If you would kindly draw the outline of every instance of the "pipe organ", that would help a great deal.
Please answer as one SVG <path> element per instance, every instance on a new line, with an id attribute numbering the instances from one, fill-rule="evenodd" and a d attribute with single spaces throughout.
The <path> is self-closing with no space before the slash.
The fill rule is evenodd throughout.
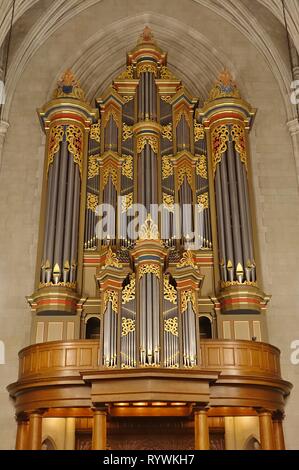
<path id="1" fill-rule="evenodd" d="M 70 71 L 66 72 L 59 83 L 52 100 L 38 112 L 47 137 L 39 269 L 36 293 L 29 300 L 34 314 L 33 337 L 37 340 L 85 338 L 88 320 L 95 317 L 99 320 L 100 368 L 136 368 L 143 367 L 192 368 L 200 366 L 200 338 L 207 334 L 214 338 L 262 340 L 265 336 L 264 313 L 268 299 L 258 286 L 254 248 L 250 193 L 249 133 L 255 112 L 241 97 L 238 89 L 229 72 L 223 71 L 204 105 L 191 95 L 167 66 L 167 56 L 158 46 L 150 30 L 146 27 L 135 48 L 128 54 L 127 67 L 96 102 L 96 109 L 91 108 L 78 82 Z M 209 320 L 211 326 L 209 334 L 201 330 L 201 316 Z"/>

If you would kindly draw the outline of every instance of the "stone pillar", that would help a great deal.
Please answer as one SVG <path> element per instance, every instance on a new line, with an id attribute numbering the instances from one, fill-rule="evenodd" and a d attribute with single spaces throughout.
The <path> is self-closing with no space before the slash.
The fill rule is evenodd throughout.
<path id="1" fill-rule="evenodd" d="M 275 449 L 274 440 L 273 429 L 272 416 L 270 411 L 266 410 L 262 410 L 260 411 L 259 412 L 259 418 L 260 434 L 261 444 L 262 450 L 273 450 Z"/>
<path id="2" fill-rule="evenodd" d="M 285 450 L 285 445 L 283 427 L 283 413 L 281 412 L 275 412 L 273 416 L 273 428 L 274 436 L 275 450 Z"/>
<path id="3" fill-rule="evenodd" d="M 76 419 L 71 417 L 67 418 L 66 417 L 65 436 L 65 450 L 75 450 L 75 427 Z"/>
<path id="4" fill-rule="evenodd" d="M 298 183 L 299 181 L 299 122 L 297 118 L 295 118 L 287 123 L 287 125 L 289 132 L 291 136 L 293 147 L 295 161 L 296 165 L 297 177 Z"/>
<path id="5" fill-rule="evenodd" d="M 92 450 L 106 450 L 107 432 L 107 412 L 106 408 L 97 408 L 93 410 L 93 423 L 92 446 Z"/>
<path id="6" fill-rule="evenodd" d="M 42 413 L 38 411 L 34 411 L 30 416 L 29 423 L 29 443 L 28 450 L 41 450 L 42 440 Z"/>
<path id="7" fill-rule="evenodd" d="M 18 450 L 27 450 L 28 448 L 29 434 L 29 422 L 26 418 L 22 417 L 18 417 L 17 420 L 17 429 L 16 444 L 15 449 Z"/>
<path id="8" fill-rule="evenodd" d="M 194 420 L 195 442 L 195 450 L 209 450 L 210 446 L 209 441 L 209 432 L 208 423 L 207 410 L 204 408 L 200 408 L 196 407 L 194 410 Z"/>

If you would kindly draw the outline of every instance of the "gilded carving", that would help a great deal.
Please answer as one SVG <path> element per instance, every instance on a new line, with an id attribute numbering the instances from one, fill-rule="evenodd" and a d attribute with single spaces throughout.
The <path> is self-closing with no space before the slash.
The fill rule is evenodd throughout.
<path id="1" fill-rule="evenodd" d="M 165 179 L 166 179 L 174 174 L 174 169 L 173 164 L 170 158 L 173 155 L 162 156 L 162 178 Z"/>
<path id="2" fill-rule="evenodd" d="M 167 125 L 162 126 L 162 137 L 165 139 L 167 139 L 172 142 L 173 137 L 172 130 L 172 123 L 170 123 Z"/>
<path id="3" fill-rule="evenodd" d="M 196 122 L 198 121 L 194 120 L 194 138 L 195 142 L 199 142 L 197 141 L 202 140 L 205 138 L 205 134 L 204 127 L 202 124 Z"/>
<path id="4" fill-rule="evenodd" d="M 158 240 L 160 237 L 158 229 L 158 227 L 154 222 L 150 214 L 149 213 L 145 221 L 141 226 L 139 232 L 139 239 L 142 240 Z"/>
<path id="5" fill-rule="evenodd" d="M 120 117 L 115 109 L 110 106 L 105 113 L 103 117 L 103 128 L 104 126 L 104 129 L 109 121 L 111 115 L 117 127 L 120 127 Z"/>
<path id="6" fill-rule="evenodd" d="M 143 150 L 144 149 L 146 144 L 150 145 L 154 153 L 158 154 L 159 144 L 159 140 L 157 136 L 147 135 L 139 135 L 137 139 L 137 153 L 140 154 Z"/>
<path id="7" fill-rule="evenodd" d="M 125 102 L 126 103 L 127 103 L 133 100 L 134 98 L 134 96 L 132 95 L 124 95 L 123 98 Z"/>
<path id="8" fill-rule="evenodd" d="M 64 73 L 57 85 L 57 89 L 54 92 L 53 97 L 54 99 L 66 97 L 75 98 L 80 100 L 86 102 L 86 98 L 83 90 L 81 87 L 79 81 L 75 77 L 72 71 L 69 69 L 64 72 Z"/>
<path id="9" fill-rule="evenodd" d="M 144 275 L 148 274 L 152 274 L 159 278 L 160 280 L 161 275 L 161 271 L 159 266 L 155 264 L 144 264 L 140 266 L 139 271 L 139 279 L 141 279 Z"/>
<path id="10" fill-rule="evenodd" d="M 135 331 L 135 320 L 128 318 L 122 317 L 122 337 L 124 337 Z"/>
<path id="11" fill-rule="evenodd" d="M 99 168 L 98 155 L 94 155 L 96 156 L 90 156 L 88 162 L 88 179 L 94 178 L 94 177 L 99 175 Z"/>
<path id="12" fill-rule="evenodd" d="M 122 165 L 122 175 L 125 176 L 130 179 L 133 180 L 133 157 L 129 155 L 123 155 L 122 157 L 124 158 L 124 162 Z"/>
<path id="13" fill-rule="evenodd" d="M 172 317 L 174 318 L 171 318 L 164 320 L 164 331 L 173 335 L 174 336 L 178 337 L 178 318 L 176 317 Z"/>
<path id="14" fill-rule="evenodd" d="M 114 290 L 106 290 L 104 296 L 104 311 L 106 311 L 108 303 L 111 302 L 112 306 L 112 310 L 116 313 L 118 313 L 118 292 Z"/>
<path id="15" fill-rule="evenodd" d="M 117 78 L 117 80 L 133 79 L 134 77 L 134 70 L 132 65 L 128 65 L 130 66 L 127 66 L 126 70 L 121 73 Z"/>
<path id="16" fill-rule="evenodd" d="M 78 127 L 73 125 L 69 125 L 66 130 L 66 140 L 68 143 L 68 151 L 73 155 L 74 161 L 78 166 L 79 167 L 80 175 L 82 176 L 83 151 L 83 133 L 82 129 Z"/>
<path id="17" fill-rule="evenodd" d="M 258 287 L 258 285 L 256 281 L 246 281 L 242 282 L 234 281 L 221 281 L 220 286 L 221 284 L 221 288 L 227 288 L 233 286 L 247 286 Z"/>
<path id="18" fill-rule="evenodd" d="M 161 100 L 169 104 L 170 104 L 172 97 L 171 95 L 162 95 L 161 98 Z"/>
<path id="19" fill-rule="evenodd" d="M 186 177 L 188 182 L 192 187 L 192 178 L 193 176 L 192 171 L 192 167 L 188 165 L 184 164 L 186 165 L 182 166 L 179 168 L 177 173 L 178 177 L 178 188 L 180 189 L 184 181 L 185 177 Z"/>
<path id="20" fill-rule="evenodd" d="M 126 304 L 135 299 L 136 292 L 136 281 L 135 274 L 132 274 L 130 278 L 130 283 L 124 287 L 123 291 L 122 292 L 122 304 Z"/>
<path id="21" fill-rule="evenodd" d="M 90 138 L 95 141 L 99 143 L 100 143 L 101 139 L 101 125 L 100 121 L 97 123 L 92 125 L 90 129 Z"/>
<path id="22" fill-rule="evenodd" d="M 181 312 L 183 313 L 187 310 L 188 306 L 188 304 L 190 301 L 195 312 L 196 310 L 196 298 L 195 291 L 194 291 L 191 289 L 187 290 L 185 290 L 181 292 Z"/>
<path id="23" fill-rule="evenodd" d="M 235 150 L 239 153 L 241 162 L 245 165 L 246 171 L 247 169 L 247 156 L 245 138 L 245 131 L 243 127 L 237 124 L 232 125 L 231 135 L 232 133 L 232 138 L 235 144 Z"/>
<path id="24" fill-rule="evenodd" d="M 169 301 L 175 305 L 177 304 L 177 292 L 174 286 L 171 285 L 169 281 L 169 276 L 164 276 L 164 299 Z"/>
<path id="25" fill-rule="evenodd" d="M 168 80 L 177 80 L 177 79 L 173 73 L 169 70 L 167 66 L 162 66 L 160 73 L 160 74 L 161 79 Z"/>
<path id="26" fill-rule="evenodd" d="M 118 259 L 116 253 L 113 252 L 110 246 L 109 248 L 106 255 L 105 262 L 105 267 L 111 266 L 110 267 L 122 268 L 122 264 Z"/>
<path id="27" fill-rule="evenodd" d="M 190 111 L 189 113 L 185 107 L 178 112 L 176 116 L 175 121 L 174 127 L 176 128 L 178 125 L 182 117 L 183 116 L 184 116 L 189 126 L 189 128 L 192 124 L 192 117 L 190 113 Z"/>
<path id="28" fill-rule="evenodd" d="M 116 168 L 114 166 L 110 165 L 104 168 L 103 177 L 103 187 L 105 187 L 108 183 L 110 176 L 112 181 L 112 182 L 116 189 L 117 189 L 118 181 L 118 172 Z"/>
<path id="29" fill-rule="evenodd" d="M 132 207 L 133 203 L 133 193 L 129 193 L 131 194 L 123 195 L 121 198 L 121 211 L 122 213 L 126 213 L 128 210 L 128 209 Z"/>
<path id="30" fill-rule="evenodd" d="M 204 209 L 208 209 L 209 207 L 209 196 L 208 192 L 206 192 L 198 196 L 197 201 L 199 206 L 199 210 L 202 211 Z"/>
<path id="31" fill-rule="evenodd" d="M 166 193 L 163 193 L 163 206 L 170 212 L 174 212 L 174 202 L 175 204 L 174 196 L 170 195 Z"/>
<path id="32" fill-rule="evenodd" d="M 157 67 L 155 64 L 147 63 L 142 63 L 139 65 L 137 65 L 137 76 L 139 77 L 141 73 L 149 72 L 150 73 L 154 73 L 155 77 L 157 74 Z"/>
<path id="33" fill-rule="evenodd" d="M 196 174 L 202 178 L 204 179 L 208 179 L 207 161 L 207 157 L 204 155 L 200 155 L 196 164 Z"/>
<path id="34" fill-rule="evenodd" d="M 227 126 L 228 125 L 221 125 L 214 129 L 212 133 L 213 156 L 213 172 L 214 176 L 215 176 L 217 165 L 221 162 L 222 156 L 227 150 L 227 143 L 229 140 L 229 130 Z"/>
<path id="35" fill-rule="evenodd" d="M 133 130 L 132 126 L 130 126 L 125 123 L 123 123 L 123 141 L 125 141 L 133 137 Z"/>
<path id="36" fill-rule="evenodd" d="M 58 151 L 60 147 L 60 143 L 62 142 L 64 135 L 64 127 L 62 126 L 55 126 L 51 128 L 49 138 L 48 160 L 48 171 L 51 164 L 53 163 L 55 155 Z"/>
<path id="37" fill-rule="evenodd" d="M 99 199 L 97 195 L 90 193 L 88 193 L 87 196 L 87 208 L 93 212 L 96 212 L 96 209 L 99 204 Z"/>
<path id="38" fill-rule="evenodd" d="M 39 289 L 43 288 L 52 287 L 63 287 L 71 289 L 76 289 L 77 285 L 77 283 L 75 282 L 59 282 L 57 283 L 49 282 L 47 283 L 39 283 Z"/>
<path id="39" fill-rule="evenodd" d="M 187 250 L 183 255 L 181 259 L 177 265 L 177 268 L 179 268 L 191 266 L 195 269 L 198 269 L 197 265 L 195 264 L 193 255 L 191 251 L 189 250 Z"/>
<path id="40" fill-rule="evenodd" d="M 240 98 L 240 93 L 235 82 L 232 77 L 231 73 L 228 70 L 224 69 L 220 74 L 218 79 L 215 84 L 210 93 L 209 100 L 210 101 L 221 98 L 228 97 Z"/>

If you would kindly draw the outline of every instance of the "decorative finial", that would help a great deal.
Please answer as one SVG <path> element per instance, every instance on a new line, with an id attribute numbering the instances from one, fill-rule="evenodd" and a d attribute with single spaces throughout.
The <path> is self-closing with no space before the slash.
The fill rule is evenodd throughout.
<path id="1" fill-rule="evenodd" d="M 138 41 L 138 44 L 148 43 L 152 44 L 156 44 L 153 34 L 151 30 L 148 26 L 145 26 L 145 27 L 142 34 L 141 33 L 140 37 Z"/>
<path id="2" fill-rule="evenodd" d="M 87 101 L 83 90 L 81 87 L 79 81 L 75 77 L 71 69 L 67 69 L 62 76 L 57 85 L 57 89 L 55 91 L 53 96 L 55 99 L 58 98 L 68 97 L 75 98 L 82 101 Z"/>
<path id="3" fill-rule="evenodd" d="M 215 84 L 210 93 L 208 101 L 212 101 L 219 98 L 228 97 L 240 98 L 240 93 L 234 80 L 230 72 L 225 68 L 220 74 L 218 79 Z"/>
<path id="4" fill-rule="evenodd" d="M 154 222 L 152 218 L 150 213 L 149 213 L 143 225 L 141 225 L 139 232 L 139 239 L 142 240 L 159 240 L 160 238 L 158 227 Z"/>

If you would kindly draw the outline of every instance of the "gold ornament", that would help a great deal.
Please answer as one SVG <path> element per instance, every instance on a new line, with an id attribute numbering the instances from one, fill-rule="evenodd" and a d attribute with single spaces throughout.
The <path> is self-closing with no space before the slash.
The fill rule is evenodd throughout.
<path id="1" fill-rule="evenodd" d="M 150 73 L 154 73 L 155 76 L 157 76 L 157 67 L 155 64 L 147 63 L 142 63 L 139 65 L 137 65 L 137 76 L 139 77 L 141 73 L 149 72 Z"/>
<path id="2" fill-rule="evenodd" d="M 171 95 L 162 95 L 161 98 L 161 100 L 169 104 L 170 104 L 172 97 Z"/>
<path id="3" fill-rule="evenodd" d="M 57 85 L 57 89 L 54 92 L 53 97 L 54 99 L 67 97 L 74 98 L 78 99 L 86 103 L 86 98 L 83 90 L 81 87 L 79 81 L 75 77 L 72 71 L 69 69 L 64 72 L 64 73 Z"/>
<path id="4" fill-rule="evenodd" d="M 154 222 L 152 219 L 151 214 L 148 214 L 148 215 L 144 223 L 140 228 L 139 233 L 139 239 L 142 240 L 158 240 L 160 237 L 158 229 L 158 227 Z"/>
<path id="5" fill-rule="evenodd" d="M 151 147 L 154 153 L 157 154 L 158 152 L 159 144 L 159 140 L 157 136 L 147 135 L 139 135 L 137 139 L 137 153 L 140 154 L 143 150 L 147 144 Z"/>
<path id="6" fill-rule="evenodd" d="M 135 299 L 135 295 L 136 295 L 135 291 L 136 287 L 136 281 L 135 274 L 132 274 L 130 279 L 130 283 L 124 287 L 124 288 L 122 292 L 122 304 L 126 304 Z"/>
<path id="7" fill-rule="evenodd" d="M 208 179 L 207 163 L 207 159 L 205 155 L 200 155 L 196 164 L 196 174 L 202 178 L 204 179 Z"/>
<path id="8" fill-rule="evenodd" d="M 133 100 L 134 98 L 134 96 L 132 95 L 127 95 L 123 96 L 123 98 L 125 102 L 126 103 L 127 103 Z"/>
<path id="9" fill-rule="evenodd" d="M 190 290 L 186 290 L 181 293 L 181 312 L 183 313 L 187 310 L 188 306 L 188 303 L 191 302 L 194 310 L 196 313 L 196 297 L 195 293 L 191 288 Z"/>
<path id="10" fill-rule="evenodd" d="M 124 337 L 135 331 L 135 320 L 128 318 L 122 317 L 122 337 Z"/>
<path id="11" fill-rule="evenodd" d="M 95 141 L 99 143 L 101 142 L 101 125 L 100 121 L 97 123 L 92 125 L 90 129 L 90 138 Z"/>
<path id="12" fill-rule="evenodd" d="M 104 296 L 104 311 L 106 311 L 107 307 L 107 305 L 110 301 L 112 304 L 112 310 L 116 313 L 118 313 L 118 295 L 117 291 L 113 290 L 106 290 Z"/>
<path id="13" fill-rule="evenodd" d="M 169 301 L 175 305 L 177 304 L 177 292 L 174 286 L 171 285 L 169 281 L 169 276 L 164 276 L 164 299 Z"/>
<path id="14" fill-rule="evenodd" d="M 88 193 L 87 196 L 87 208 L 93 212 L 96 212 L 96 209 L 99 204 L 99 199 L 97 195 L 90 193 Z"/>
<path id="15" fill-rule="evenodd" d="M 117 80 L 132 79 L 133 79 L 133 71 L 134 73 L 133 67 L 134 66 L 131 65 L 127 66 L 126 70 L 121 73 L 117 78 Z"/>
<path id="16" fill-rule="evenodd" d="M 232 77 L 231 73 L 225 68 L 220 74 L 218 79 L 215 84 L 210 93 L 208 101 L 212 101 L 221 98 L 225 97 L 229 97 L 240 98 L 240 94 L 236 84 Z"/>
<path id="17" fill-rule="evenodd" d="M 223 153 L 227 152 L 227 143 L 229 140 L 229 130 L 227 126 L 228 125 L 221 125 L 214 129 L 212 133 L 213 156 L 213 175 L 215 176 L 217 165 L 221 162 Z"/>
<path id="18" fill-rule="evenodd" d="M 107 127 L 106 126 L 109 121 L 111 115 L 117 127 L 120 127 L 120 121 L 119 116 L 116 111 L 113 107 L 109 107 L 105 113 L 103 117 L 103 128 Z"/>
<path id="19" fill-rule="evenodd" d="M 133 193 L 129 193 L 131 194 L 123 195 L 121 198 L 121 211 L 122 213 L 126 213 L 128 210 L 128 209 L 132 207 L 133 203 Z"/>
<path id="20" fill-rule="evenodd" d="M 161 275 L 160 268 L 158 265 L 154 264 L 144 264 L 140 266 L 139 271 L 139 279 L 141 279 L 144 275 L 149 274 L 153 274 L 160 279 Z"/>
<path id="21" fill-rule="evenodd" d="M 66 130 L 66 140 L 68 143 L 68 150 L 73 156 L 75 164 L 77 164 L 78 165 L 81 177 L 82 177 L 83 143 L 83 131 L 78 127 L 73 125 L 69 125 Z"/>
<path id="22" fill-rule="evenodd" d="M 54 162 L 54 158 L 60 147 L 60 143 L 62 142 L 64 135 L 64 127 L 62 126 L 55 126 L 51 128 L 49 137 L 48 156 L 48 165 L 47 170 L 48 172 L 50 165 Z"/>
<path id="23" fill-rule="evenodd" d="M 174 169 L 173 164 L 170 158 L 173 155 L 169 155 L 162 157 L 162 178 L 165 179 L 166 179 L 174 174 Z"/>
<path id="24" fill-rule="evenodd" d="M 94 155 L 96 156 L 90 156 L 88 162 L 88 179 L 90 179 L 94 177 L 99 175 L 99 168 L 98 155 Z"/>
<path id="25" fill-rule="evenodd" d="M 237 124 L 233 124 L 231 132 L 233 141 L 235 142 L 235 150 L 239 153 L 241 162 L 245 165 L 246 171 L 247 169 L 247 156 L 245 138 L 245 132 L 244 128 Z"/>
<path id="26" fill-rule="evenodd" d="M 176 317 L 172 317 L 174 318 L 171 318 L 164 320 L 164 331 L 173 335 L 174 336 L 178 337 L 178 318 Z"/>
<path id="27" fill-rule="evenodd" d="M 178 189 L 180 189 L 186 176 L 188 182 L 192 187 L 192 177 L 193 179 L 192 167 L 188 165 L 188 167 L 185 163 L 185 165 L 180 167 L 178 170 Z"/>
<path id="28" fill-rule="evenodd" d="M 191 251 L 189 250 L 187 250 L 183 255 L 181 259 L 177 265 L 177 268 L 188 267 L 186 266 L 191 266 L 195 269 L 198 269 L 197 265 L 195 264 L 193 255 Z"/>
<path id="29" fill-rule="evenodd" d="M 178 125 L 182 117 L 183 115 L 189 126 L 189 128 L 192 124 L 192 117 L 190 113 L 190 111 L 189 113 L 185 107 L 184 108 L 180 110 L 176 116 L 174 127 L 176 128 Z"/>
<path id="30" fill-rule="evenodd" d="M 169 70 L 167 66 L 162 66 L 160 73 L 160 74 L 161 79 L 168 80 L 177 80 L 177 79 L 173 73 Z"/>
<path id="31" fill-rule="evenodd" d="M 76 282 L 70 283 L 72 282 L 59 282 L 56 284 L 52 282 L 48 282 L 50 283 L 39 283 L 39 289 L 43 288 L 52 287 L 63 287 L 71 289 L 76 289 L 77 285 Z"/>
<path id="32" fill-rule="evenodd" d="M 197 200 L 199 207 L 199 211 L 202 211 L 204 209 L 208 209 L 209 207 L 209 196 L 208 192 L 206 192 L 198 196 Z"/>
<path id="33" fill-rule="evenodd" d="M 234 281 L 221 281 L 220 286 L 221 284 L 221 288 L 227 288 L 233 286 L 246 286 L 257 287 L 258 285 L 256 281 L 246 281 L 242 282 Z"/>
<path id="34" fill-rule="evenodd" d="M 172 123 L 170 123 L 167 125 L 162 126 L 162 137 L 165 139 L 167 139 L 172 142 Z"/>
<path id="35" fill-rule="evenodd" d="M 164 193 L 163 194 L 163 204 L 164 206 L 168 211 L 173 213 L 174 211 L 174 202 L 175 204 L 174 196 Z"/>
<path id="36" fill-rule="evenodd" d="M 123 123 L 123 141 L 125 141 L 133 137 L 133 130 L 132 126 L 130 126 L 125 123 Z"/>
<path id="37" fill-rule="evenodd" d="M 117 170 L 114 166 L 110 165 L 104 168 L 103 179 L 103 187 L 105 187 L 108 183 L 110 176 L 112 181 L 112 182 L 116 189 L 117 191 L 118 179 L 118 174 Z"/>
<path id="38" fill-rule="evenodd" d="M 195 119 L 194 121 L 194 138 L 195 142 L 198 142 L 200 140 L 204 140 L 205 136 L 204 126 L 196 121 Z"/>
<path id="39" fill-rule="evenodd" d="M 124 162 L 122 165 L 122 175 L 132 180 L 133 178 L 133 157 L 129 155 L 123 155 L 122 157 L 124 158 Z"/>
<path id="40" fill-rule="evenodd" d="M 106 255 L 105 262 L 105 267 L 112 266 L 110 267 L 122 268 L 122 265 L 118 259 L 116 253 L 113 252 L 110 246 L 109 248 Z"/>

